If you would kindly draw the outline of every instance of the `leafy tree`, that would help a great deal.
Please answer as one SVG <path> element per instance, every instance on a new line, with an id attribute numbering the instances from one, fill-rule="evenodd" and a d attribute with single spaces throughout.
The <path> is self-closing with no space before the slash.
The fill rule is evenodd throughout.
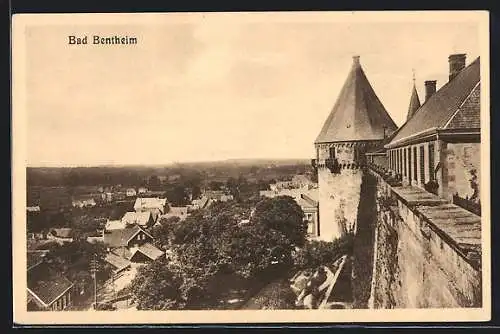
<path id="1" fill-rule="evenodd" d="M 166 196 L 169 202 L 174 206 L 183 206 L 189 204 L 189 197 L 187 193 L 186 188 L 182 185 L 176 184 L 178 185 L 175 185 L 171 188 L 166 191 Z"/>
<path id="2" fill-rule="evenodd" d="M 212 190 L 221 190 L 224 185 L 224 183 L 219 181 L 213 181 L 209 182 L 209 188 Z"/>
<path id="3" fill-rule="evenodd" d="M 267 275 L 278 263 L 289 267 L 293 264 L 292 251 L 296 245 L 304 243 L 306 230 L 302 226 L 302 211 L 291 198 L 277 198 L 263 200 L 257 204 L 254 217 L 249 224 L 239 225 L 241 219 L 249 217 L 254 203 L 240 203 L 236 202 L 216 203 L 206 211 L 197 211 L 182 222 L 164 219 L 159 226 L 155 227 L 152 231 L 164 248 L 172 252 L 173 256 L 167 267 L 168 260 L 155 261 L 140 272 L 133 284 L 133 290 L 141 309 L 195 308 L 212 303 L 218 292 L 215 282 L 228 275 L 234 275 L 249 279 Z"/>
<path id="4" fill-rule="evenodd" d="M 198 198 L 201 196 L 201 190 L 200 186 L 196 184 L 196 185 L 191 186 L 191 195 L 193 199 L 197 199 Z"/>
<path id="5" fill-rule="evenodd" d="M 163 257 L 143 267 L 139 268 L 137 274 L 130 284 L 130 289 L 135 298 L 138 310 L 159 310 L 180 309 L 184 308 L 186 302 L 183 298 L 181 288 L 183 284 L 183 279 L 179 271 L 171 270 L 166 258 Z"/>
<path id="6" fill-rule="evenodd" d="M 153 175 L 151 176 L 150 176 L 147 182 L 148 186 L 153 189 L 157 189 L 161 184 L 160 180 L 157 175 Z"/>
<path id="7" fill-rule="evenodd" d="M 329 242 L 313 240 L 309 241 L 301 248 L 296 249 L 293 255 L 293 261 L 296 268 L 303 269 L 309 269 L 316 268 L 321 265 L 327 265 L 336 261 L 341 256 L 345 254 L 349 254 L 352 252 L 353 234 L 348 234 L 339 239 L 335 239 L 333 242 Z"/>
<path id="8" fill-rule="evenodd" d="M 106 250 L 104 244 L 100 243 L 91 244 L 83 240 L 78 240 L 73 242 L 64 244 L 58 247 L 54 245 L 47 255 L 47 261 L 65 275 L 70 280 L 76 283 L 84 290 L 88 292 L 92 290 L 92 279 L 90 271 L 90 263 L 92 259 L 96 259 L 98 263 L 97 279 L 101 282 L 106 280 L 110 277 L 111 271 L 110 265 L 104 261 Z"/>
<path id="9" fill-rule="evenodd" d="M 235 178 L 231 177 L 226 180 L 226 187 L 231 195 L 237 200 L 239 199 L 240 190 L 239 187 L 238 182 Z"/>
<path id="10" fill-rule="evenodd" d="M 174 232 L 179 228 L 178 225 L 180 221 L 180 217 L 171 217 L 167 218 L 161 218 L 160 225 L 154 226 L 150 231 L 155 240 L 156 244 L 160 247 L 164 249 L 171 245 L 174 237 Z"/>
<path id="11" fill-rule="evenodd" d="M 262 200 L 257 204 L 253 219 L 256 223 L 261 224 L 270 229 L 282 232 L 289 241 L 291 245 L 300 247 L 305 244 L 307 233 L 307 223 L 303 220 L 304 214 L 302 210 L 292 197 L 286 196 L 280 196 L 273 198 L 266 198 Z"/>

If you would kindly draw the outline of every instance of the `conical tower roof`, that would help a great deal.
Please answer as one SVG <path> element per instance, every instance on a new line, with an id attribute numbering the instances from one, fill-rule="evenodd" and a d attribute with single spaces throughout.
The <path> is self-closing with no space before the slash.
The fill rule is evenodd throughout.
<path id="1" fill-rule="evenodd" d="M 421 105 L 416 88 L 414 83 L 410 100 L 410 102 L 407 115 L 407 120 L 409 120 L 415 113 L 420 107 Z"/>
<path id="2" fill-rule="evenodd" d="M 380 140 L 387 136 L 398 128 L 385 109 L 372 88 L 359 62 L 359 56 L 354 56 L 351 70 L 341 90 L 337 100 L 333 108 L 323 126 L 315 142 L 316 143 L 323 143 L 345 141 Z"/>

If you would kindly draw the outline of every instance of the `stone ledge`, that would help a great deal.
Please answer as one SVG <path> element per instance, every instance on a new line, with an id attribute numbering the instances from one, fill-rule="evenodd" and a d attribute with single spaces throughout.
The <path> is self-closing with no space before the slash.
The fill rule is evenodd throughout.
<path id="1" fill-rule="evenodd" d="M 411 207 L 424 205 L 427 206 L 449 204 L 449 201 L 442 199 L 437 196 L 417 187 L 409 186 L 403 186 L 399 187 L 391 187 L 392 192 L 399 198 L 402 202 Z"/>
<path id="2" fill-rule="evenodd" d="M 481 254 L 481 217 L 474 214 L 464 209 L 452 204 L 435 206 L 420 206 L 416 208 L 417 213 L 425 220 L 438 235 L 455 249 L 472 265 L 476 268 L 480 268 Z"/>
<path id="3" fill-rule="evenodd" d="M 481 217 L 474 214 L 437 196 L 419 188 L 410 186 L 402 187 L 391 187 L 391 191 L 402 202 L 425 221 L 434 232 L 454 249 L 469 263 L 475 268 L 480 268 L 481 254 Z"/>

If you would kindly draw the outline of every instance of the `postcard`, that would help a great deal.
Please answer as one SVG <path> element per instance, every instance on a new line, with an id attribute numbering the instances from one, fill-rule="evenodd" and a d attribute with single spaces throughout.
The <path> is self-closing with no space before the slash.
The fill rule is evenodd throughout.
<path id="1" fill-rule="evenodd" d="M 437 322 L 488 321 L 491 317 L 489 71 L 489 17 L 486 11 L 432 11 L 380 12 L 261 12 L 94 14 L 16 14 L 12 21 L 13 312 L 16 324 L 161 324 Z"/>

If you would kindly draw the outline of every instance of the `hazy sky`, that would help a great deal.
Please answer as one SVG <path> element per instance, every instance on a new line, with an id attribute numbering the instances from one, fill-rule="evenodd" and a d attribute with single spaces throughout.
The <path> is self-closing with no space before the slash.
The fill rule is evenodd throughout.
<path id="1" fill-rule="evenodd" d="M 146 25 L 44 25 L 29 27 L 26 31 L 26 58 L 27 158 L 30 165 L 158 164 L 179 161 L 215 160 L 233 158 L 311 158 L 314 153 L 313 143 L 332 107 L 351 66 L 353 55 L 360 55 L 361 64 L 376 93 L 396 123 L 400 126 L 406 116 L 412 84 L 412 67 L 416 71 L 417 88 L 422 102 L 424 98 L 424 80 L 438 80 L 438 90 L 448 79 L 448 54 L 467 53 L 467 65 L 479 55 L 478 25 L 461 22 L 439 23 L 393 23 L 295 22 L 291 12 L 289 20 L 254 22 L 200 18 L 183 23 L 164 17 L 164 24 Z M 138 37 L 138 44 L 134 46 L 72 46 L 67 44 L 67 35 L 126 35 Z"/>

